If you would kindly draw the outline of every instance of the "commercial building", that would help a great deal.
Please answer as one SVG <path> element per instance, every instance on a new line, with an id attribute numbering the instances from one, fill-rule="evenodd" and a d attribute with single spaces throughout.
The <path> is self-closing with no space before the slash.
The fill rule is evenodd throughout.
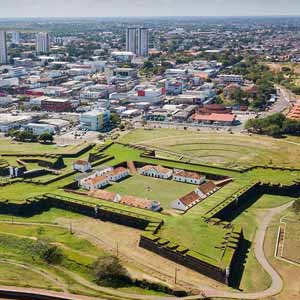
<path id="1" fill-rule="evenodd" d="M 95 111 L 91 111 L 81 114 L 80 119 L 80 127 L 87 130 L 92 131 L 97 131 L 102 130 L 105 126 L 109 124 L 110 118 L 110 111 L 108 110 L 93 110 Z"/>
<path id="2" fill-rule="evenodd" d="M 45 124 L 34 123 L 30 123 L 25 126 L 24 127 L 25 130 L 33 134 L 34 135 L 38 136 L 45 133 L 54 134 L 55 132 L 55 127 L 51 125 Z"/>
<path id="3" fill-rule="evenodd" d="M 36 52 L 39 53 L 49 53 L 49 36 L 47 32 L 41 32 L 36 35 Z"/>
<path id="4" fill-rule="evenodd" d="M 14 115 L 6 113 L 2 113 L 1 115 L 0 113 L 0 132 L 7 132 L 11 129 L 17 129 L 26 124 L 30 122 L 33 118 L 33 117 L 26 115 Z"/>
<path id="5" fill-rule="evenodd" d="M 0 64 L 6 64 L 8 63 L 7 48 L 6 32 L 4 31 L 0 31 Z"/>
<path id="6" fill-rule="evenodd" d="M 41 103 L 41 109 L 44 111 L 63 112 L 66 112 L 71 110 L 72 108 L 71 101 L 68 99 L 59 99 L 49 98 L 51 99 L 42 100 Z"/>

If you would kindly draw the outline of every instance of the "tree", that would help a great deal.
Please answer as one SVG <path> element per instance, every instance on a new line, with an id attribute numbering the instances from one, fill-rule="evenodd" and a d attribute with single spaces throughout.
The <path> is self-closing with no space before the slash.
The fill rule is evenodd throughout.
<path id="1" fill-rule="evenodd" d="M 45 143 L 52 143 L 54 139 L 53 135 L 50 133 L 46 132 L 42 134 L 41 134 L 38 139 L 40 142 Z"/>
<path id="2" fill-rule="evenodd" d="M 110 120 L 113 125 L 118 126 L 120 125 L 121 121 L 121 119 L 119 115 L 115 113 L 111 113 Z"/>
<path id="3" fill-rule="evenodd" d="M 126 279 L 128 280 L 129 276 L 127 270 L 122 266 L 117 257 L 113 256 L 104 256 L 106 257 L 101 257 L 96 260 L 92 266 L 93 271 L 96 278 L 96 282 L 98 283 L 105 282 L 115 282 Z"/>
<path id="4" fill-rule="evenodd" d="M 59 248 L 55 245 L 53 245 L 46 239 L 39 238 L 33 247 L 32 252 L 32 253 L 45 261 L 49 264 L 60 264 L 62 261 L 64 257 L 62 252 L 60 248 Z"/>

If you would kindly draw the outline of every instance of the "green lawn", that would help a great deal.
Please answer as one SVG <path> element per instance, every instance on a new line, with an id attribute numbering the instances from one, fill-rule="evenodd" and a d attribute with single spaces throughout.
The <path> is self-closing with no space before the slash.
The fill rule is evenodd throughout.
<path id="1" fill-rule="evenodd" d="M 118 193 L 121 195 L 130 195 L 138 197 L 145 198 L 152 200 L 159 201 L 164 209 L 170 208 L 171 202 L 187 194 L 195 189 L 196 187 L 195 185 L 177 182 L 172 180 L 165 180 L 153 178 L 146 176 L 139 175 L 135 175 L 118 183 L 115 183 L 106 189 Z"/>
<path id="2" fill-rule="evenodd" d="M 122 137 L 121 141 L 125 143 L 142 144 L 169 150 L 192 157 L 192 161 L 197 162 L 206 163 L 212 165 L 220 165 L 228 167 L 236 167 L 252 165 L 262 165 L 269 164 L 294 167 L 300 167 L 300 162 L 296 159 L 300 154 L 300 146 L 289 142 L 289 138 L 283 139 L 276 139 L 264 136 L 251 136 L 239 134 L 231 134 L 224 132 L 212 132 L 202 131 L 198 132 L 192 131 L 185 131 L 177 129 L 157 129 L 151 130 L 137 129 Z"/>

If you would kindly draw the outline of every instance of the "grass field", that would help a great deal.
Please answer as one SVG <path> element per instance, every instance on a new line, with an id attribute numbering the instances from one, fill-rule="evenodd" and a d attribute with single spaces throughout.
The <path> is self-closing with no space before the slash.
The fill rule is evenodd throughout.
<path id="1" fill-rule="evenodd" d="M 61 289 L 52 282 L 46 278 L 41 276 L 40 274 L 33 271 L 25 268 L 21 266 L 10 264 L 5 263 L 7 262 L 0 262 L 0 284 L 9 286 L 14 285 L 21 287 L 31 287 L 62 291 Z"/>
<path id="2" fill-rule="evenodd" d="M 233 170 L 223 170 L 212 166 L 218 162 L 212 160 L 210 166 L 196 166 L 181 162 L 172 162 L 167 160 L 141 157 L 139 150 L 115 144 L 106 150 L 105 153 L 116 157 L 105 164 L 113 165 L 128 161 L 138 161 L 151 164 L 160 164 L 168 167 L 188 169 L 201 172 L 231 176 L 235 180 L 183 215 L 158 214 L 150 211 L 145 211 L 83 196 L 71 195 L 63 191 L 62 187 L 74 180 L 74 175 L 48 185 L 40 185 L 24 183 L 11 184 L 1 188 L 1 198 L 16 202 L 48 192 L 72 197 L 83 200 L 123 209 L 133 212 L 138 212 L 149 216 L 158 217 L 164 220 L 164 225 L 159 233 L 161 237 L 175 242 L 183 246 L 201 253 L 218 263 L 222 251 L 216 248 L 222 243 L 228 230 L 205 223 L 202 218 L 206 212 L 251 182 L 259 180 L 290 184 L 296 179 L 300 178 L 300 172 L 280 171 L 260 168 L 243 174 Z M 188 133 L 176 130 L 155 130 L 151 131 L 137 130 L 125 136 L 122 141 L 131 141 L 135 139 L 142 143 L 174 150 L 178 147 L 182 147 L 180 151 L 185 151 L 185 138 L 188 146 L 186 153 L 197 162 L 202 152 L 212 156 L 222 149 L 222 145 L 226 145 L 222 154 L 225 158 L 221 165 L 239 165 L 243 159 L 248 164 L 257 163 L 266 164 L 272 160 L 272 164 L 281 162 L 285 165 L 291 165 L 293 160 L 298 164 L 297 156 L 299 146 L 263 137 L 256 138 L 244 136 L 212 133 Z M 160 201 L 164 208 L 168 208 L 171 201 L 195 188 L 191 185 L 136 175 L 112 186 L 108 189 L 126 195 L 132 195 Z M 233 224 L 242 225 L 246 239 L 251 242 L 254 238 L 256 227 L 259 221 L 259 210 L 281 205 L 291 200 L 291 198 L 266 195 L 255 202 L 251 207 L 247 207 L 239 216 L 234 219 Z M 269 285 L 270 281 L 255 259 L 251 245 L 244 273 L 239 287 L 247 292 L 265 288 Z M 78 255 L 78 251 L 91 255 L 97 251 L 73 240 L 65 233 L 46 230 L 46 234 L 58 243 L 64 244 L 68 249 L 64 249 L 68 257 L 73 257 L 82 263 L 88 259 L 83 255 Z M 33 217 L 28 220 L 50 222 L 67 218 L 81 221 L 81 216 L 52 208 L 50 211 Z M 16 235 L 29 237 L 36 235 L 35 228 L 28 228 L 4 226 L 0 225 L 0 235 L 5 234 L 17 239 Z M 118 231 L 113 225 L 107 222 L 109 227 L 114 228 L 113 232 L 108 230 L 107 234 L 114 238 L 119 238 L 112 233 Z M 67 164 L 69 168 L 74 159 L 68 159 Z M 8 216 L 0 216 L 0 220 L 11 218 Z M 17 216 L 14 220 L 27 220 Z M 134 239 L 136 245 L 138 238 L 138 232 Z M 73 288 L 77 290 L 81 288 L 74 284 Z M 196 143 L 196 148 L 192 150 L 191 145 Z M 13 252 L 11 248 L 8 252 L 13 256 Z M 74 251 L 67 250 L 71 247 Z M 96 229 L 101 231 L 102 227 Z M 71 265 L 72 270 L 75 265 Z"/>
<path id="3" fill-rule="evenodd" d="M 285 232 L 285 237 L 284 244 L 283 257 L 287 258 L 300 264 L 300 221 L 294 221 L 296 222 L 285 220 L 283 221 L 286 223 Z"/>
<path id="4" fill-rule="evenodd" d="M 284 139 L 275 139 L 263 136 L 251 136 L 239 134 L 231 134 L 224 132 L 189 132 L 176 129 L 161 129 L 149 130 L 137 129 L 122 137 L 121 141 L 125 143 L 133 143 L 147 145 L 179 153 L 191 157 L 192 161 L 232 167 L 238 166 L 259 165 L 274 165 L 300 167 L 300 162 L 294 160 L 300 155 L 300 145 L 294 144 Z"/>
<path id="5" fill-rule="evenodd" d="M 146 176 L 139 175 L 135 175 L 118 183 L 115 183 L 106 189 L 118 193 L 121 195 L 130 195 L 138 197 L 145 198 L 156 201 L 160 202 L 163 208 L 170 208 L 171 202 L 185 195 L 194 190 L 196 186 L 194 185 L 182 183 L 170 180 L 165 180 L 153 178 Z"/>

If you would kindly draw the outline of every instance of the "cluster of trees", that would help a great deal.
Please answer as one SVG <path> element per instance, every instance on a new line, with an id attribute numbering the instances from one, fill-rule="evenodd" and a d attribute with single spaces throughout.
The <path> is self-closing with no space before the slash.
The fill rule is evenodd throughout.
<path id="1" fill-rule="evenodd" d="M 274 84 L 276 80 L 275 79 L 274 75 L 270 70 L 268 66 L 262 64 L 255 58 L 250 56 L 241 62 L 237 63 L 234 67 L 227 71 L 227 73 L 243 75 L 245 79 L 251 80 L 256 84 L 257 88 L 257 92 L 255 95 L 251 95 L 253 101 L 251 101 L 250 106 L 257 109 L 260 109 L 265 107 L 272 94 L 276 94 L 276 90 Z"/>
<path id="2" fill-rule="evenodd" d="M 42 143 L 53 143 L 54 138 L 52 134 L 46 132 L 38 136 L 34 135 L 32 132 L 25 130 L 24 131 L 18 130 L 10 130 L 8 133 L 8 135 L 12 137 L 16 140 L 22 142 L 34 142 L 38 141 Z"/>
<path id="3" fill-rule="evenodd" d="M 279 137 L 285 134 L 297 135 L 300 134 L 300 121 L 293 120 L 286 118 L 282 113 L 277 113 L 270 116 L 264 118 L 252 119 L 248 120 L 246 124 L 245 123 L 245 128 L 251 132 L 259 134 L 264 134 L 269 135 L 275 137 Z"/>

